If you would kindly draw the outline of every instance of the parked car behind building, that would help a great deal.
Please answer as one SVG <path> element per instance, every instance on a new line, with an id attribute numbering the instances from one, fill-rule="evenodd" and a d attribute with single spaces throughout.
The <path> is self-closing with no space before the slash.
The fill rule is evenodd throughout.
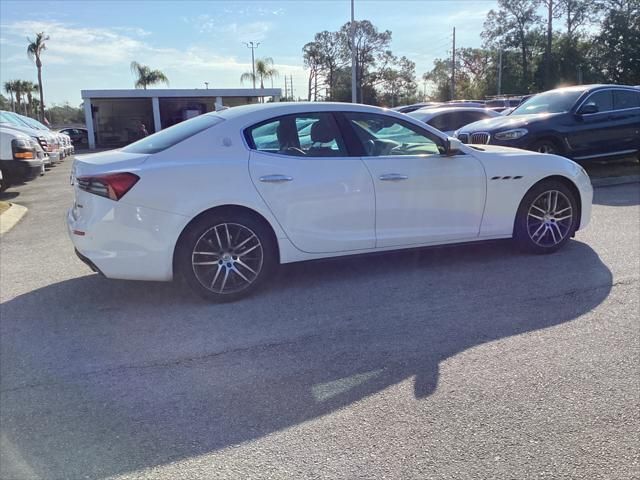
<path id="1" fill-rule="evenodd" d="M 60 132 L 69 136 L 73 146 L 76 148 L 79 147 L 86 147 L 88 144 L 88 133 L 86 128 L 78 127 L 61 128 Z"/>
<path id="2" fill-rule="evenodd" d="M 640 153 L 640 91 L 634 87 L 613 85 L 588 85 L 561 88 L 545 92 L 534 96 L 524 102 L 508 115 L 473 123 L 460 129 L 455 135 L 464 143 L 500 145 L 562 155 L 577 160 L 625 156 Z"/>

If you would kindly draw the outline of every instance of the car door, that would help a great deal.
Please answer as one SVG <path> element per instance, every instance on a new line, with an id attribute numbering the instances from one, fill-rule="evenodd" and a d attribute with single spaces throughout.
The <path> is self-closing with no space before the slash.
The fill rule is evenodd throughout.
<path id="1" fill-rule="evenodd" d="M 603 155 L 612 151 L 611 146 L 619 136 L 617 123 L 610 121 L 613 109 L 613 95 L 611 89 L 602 89 L 592 93 L 578 106 L 574 120 L 574 124 L 567 136 L 575 158 L 594 157 Z"/>
<path id="2" fill-rule="evenodd" d="M 618 125 L 619 129 L 619 134 L 616 143 L 610 146 L 610 151 L 631 151 L 640 149 L 640 90 L 624 89 L 613 89 L 613 97 L 614 109 L 611 113 L 612 121 Z"/>
<path id="3" fill-rule="evenodd" d="M 358 138 L 363 154 L 362 159 L 371 173 L 375 185 L 376 205 L 376 247 L 403 246 L 469 240 L 478 236 L 484 208 L 486 191 L 486 178 L 483 167 L 477 159 L 463 153 L 451 156 L 444 154 L 444 141 L 434 134 L 409 122 L 384 114 L 345 112 L 343 118 L 344 128 L 351 130 L 353 137 Z"/>
<path id="4" fill-rule="evenodd" d="M 372 179 L 363 161 L 357 157 L 350 156 L 333 114 L 328 112 L 280 116 L 260 123 L 246 130 L 246 137 L 251 149 L 249 164 L 251 178 L 256 188 L 296 248 L 308 253 L 322 253 L 369 249 L 375 247 L 375 199 Z"/>

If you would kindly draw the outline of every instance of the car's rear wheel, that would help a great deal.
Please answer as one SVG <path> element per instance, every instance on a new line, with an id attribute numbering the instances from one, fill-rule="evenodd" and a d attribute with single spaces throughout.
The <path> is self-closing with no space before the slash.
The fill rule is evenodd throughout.
<path id="1" fill-rule="evenodd" d="M 278 263 L 276 244 L 272 233 L 267 225 L 261 219 L 243 212 L 226 214 L 222 212 L 204 216 L 188 227 L 180 242 L 177 253 L 177 266 L 192 289 L 206 299 L 218 302 L 232 301 L 248 295 L 259 287 L 272 271 Z"/>
<path id="2" fill-rule="evenodd" d="M 514 231 L 514 237 L 521 250 L 533 253 L 551 253 L 556 251 L 566 244 L 577 228 L 578 217 L 577 202 L 573 192 L 563 183 L 555 180 L 542 181 L 530 189 L 525 196 L 522 201 L 517 214 Z"/>

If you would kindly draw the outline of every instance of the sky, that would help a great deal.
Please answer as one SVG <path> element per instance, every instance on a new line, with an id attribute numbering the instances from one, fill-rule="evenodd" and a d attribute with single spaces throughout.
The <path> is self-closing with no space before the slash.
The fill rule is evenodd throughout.
<path id="1" fill-rule="evenodd" d="M 255 57 L 271 57 L 281 76 L 273 82 L 275 87 L 284 88 L 284 75 L 293 75 L 294 95 L 306 97 L 306 80 L 301 51 L 304 44 L 312 40 L 315 33 L 324 30 L 335 31 L 350 19 L 350 0 L 228 1 L 177 1 L 73 0 L 61 1 L 1 0 L 0 5 L 0 85 L 13 78 L 37 82 L 36 68 L 26 55 L 27 37 L 33 38 L 36 32 L 44 31 L 50 38 L 42 58 L 45 104 L 81 104 L 80 90 L 133 88 L 134 79 L 129 66 L 133 60 L 164 72 L 169 79 L 171 88 L 205 88 L 205 81 L 212 88 L 241 88 L 240 75 L 251 70 L 251 52 L 242 42 L 260 42 Z M 432 68 L 433 59 L 450 55 L 452 30 L 456 26 L 456 42 L 458 46 L 475 47 L 481 44 L 480 34 L 487 12 L 496 6 L 495 0 L 355 0 L 355 19 L 368 19 L 380 30 L 392 30 L 391 50 L 398 56 L 404 55 L 415 62 L 418 77 Z"/>

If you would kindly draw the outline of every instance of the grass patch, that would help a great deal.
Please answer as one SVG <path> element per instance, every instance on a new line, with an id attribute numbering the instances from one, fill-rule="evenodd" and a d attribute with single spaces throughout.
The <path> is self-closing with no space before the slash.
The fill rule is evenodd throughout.
<path id="1" fill-rule="evenodd" d="M 10 203 L 4 201 L 0 201 L 0 214 L 9 209 L 10 205 Z"/>

